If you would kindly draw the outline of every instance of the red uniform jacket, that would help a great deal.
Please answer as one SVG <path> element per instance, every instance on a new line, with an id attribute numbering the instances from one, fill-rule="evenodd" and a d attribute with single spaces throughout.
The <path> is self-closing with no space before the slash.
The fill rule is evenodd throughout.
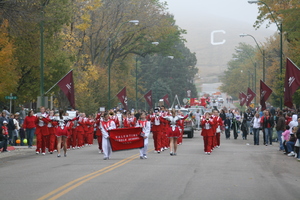
<path id="1" fill-rule="evenodd" d="M 201 124 L 202 130 L 201 135 L 204 136 L 214 136 L 214 130 L 215 132 L 214 126 L 215 124 L 213 119 L 209 119 L 207 122 L 205 118 L 203 120 L 202 118 Z"/>

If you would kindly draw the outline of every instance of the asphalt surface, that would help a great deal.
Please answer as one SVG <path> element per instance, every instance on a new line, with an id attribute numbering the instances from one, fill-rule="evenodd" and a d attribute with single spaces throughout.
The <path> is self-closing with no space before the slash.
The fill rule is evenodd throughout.
<path id="1" fill-rule="evenodd" d="M 294 158 L 288 157 L 278 150 L 277 142 L 272 146 L 254 146 L 251 135 L 248 140 L 242 140 L 240 135 L 237 140 L 225 140 L 222 134 L 221 148 L 214 150 L 211 155 L 204 155 L 202 138 L 198 130 L 192 139 L 184 138 L 183 144 L 178 147 L 178 156 L 169 156 L 169 149 L 160 154 L 153 153 L 153 140 L 149 139 L 149 152 L 147 160 L 140 160 L 138 156 L 138 150 L 133 150 L 114 152 L 110 160 L 103 160 L 103 155 L 98 153 L 97 145 L 69 151 L 67 157 L 57 158 L 55 154 L 35 155 L 34 149 L 21 149 L 6 153 L 0 153 L 0 189 L 1 199 L 21 199 L 25 200 L 38 199 L 105 199 L 115 200 L 156 199 L 162 200 L 177 199 L 222 199 L 226 200 L 273 199 L 300 199 L 300 163 Z"/>

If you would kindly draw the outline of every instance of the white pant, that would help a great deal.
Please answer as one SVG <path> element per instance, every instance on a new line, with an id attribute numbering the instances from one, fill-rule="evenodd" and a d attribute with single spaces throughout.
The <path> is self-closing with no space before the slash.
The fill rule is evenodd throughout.
<path id="1" fill-rule="evenodd" d="M 140 148 L 140 156 L 142 156 L 147 155 L 148 145 L 148 138 L 144 139 L 144 147 L 142 148 Z"/>
<path id="2" fill-rule="evenodd" d="M 106 138 L 102 137 L 102 146 L 104 157 L 105 158 L 107 157 L 108 159 L 111 155 L 112 151 L 110 142 L 108 138 Z"/>

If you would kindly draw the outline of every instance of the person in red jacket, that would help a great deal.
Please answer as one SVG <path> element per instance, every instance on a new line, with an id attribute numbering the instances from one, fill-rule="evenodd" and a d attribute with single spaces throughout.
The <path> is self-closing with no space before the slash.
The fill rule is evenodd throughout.
<path id="1" fill-rule="evenodd" d="M 80 113 L 78 120 L 77 135 L 78 133 L 77 137 L 78 135 L 78 145 L 77 145 L 78 147 L 76 148 L 82 148 L 84 145 L 84 139 L 85 123 L 85 115 L 84 113 Z"/>
<path id="2" fill-rule="evenodd" d="M 36 116 L 36 125 L 37 123 L 36 129 L 36 133 L 35 131 L 36 136 L 37 146 L 36 150 L 36 154 L 39 154 L 41 149 L 42 153 L 42 155 L 45 155 L 45 151 L 48 141 L 49 136 L 48 123 L 51 121 L 46 117 L 48 116 L 46 112 L 44 107 L 41 107 L 40 109 L 40 113 L 37 113 Z"/>
<path id="3" fill-rule="evenodd" d="M 32 148 L 33 142 L 33 138 L 35 133 L 36 127 L 36 116 L 35 118 L 33 110 L 30 110 L 24 120 L 23 126 L 24 130 L 26 133 L 27 138 L 28 148 Z"/>
<path id="4" fill-rule="evenodd" d="M 89 117 L 87 121 L 87 142 L 88 146 L 91 146 L 93 143 L 94 130 L 94 126 L 95 122 L 92 115 L 89 115 Z"/>
<path id="5" fill-rule="evenodd" d="M 207 112 L 206 112 L 202 120 L 201 121 L 201 125 L 202 129 L 201 136 L 203 136 L 204 146 L 204 150 L 205 154 L 210 155 L 212 151 L 211 146 L 212 148 L 212 139 L 214 135 L 214 121 L 211 117 L 211 114 Z"/>

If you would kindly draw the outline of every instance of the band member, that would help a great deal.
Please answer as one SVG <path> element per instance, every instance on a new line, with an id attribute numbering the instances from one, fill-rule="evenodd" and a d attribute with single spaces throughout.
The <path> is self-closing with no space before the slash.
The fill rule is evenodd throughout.
<path id="1" fill-rule="evenodd" d="M 177 140 L 180 135 L 181 128 L 179 125 L 179 121 L 182 119 L 184 119 L 184 117 L 177 115 L 175 109 L 172 109 L 171 114 L 171 116 L 167 116 L 163 117 L 167 122 L 167 135 L 170 140 L 170 156 L 177 155 Z M 185 119 L 187 117 L 186 115 Z"/>
<path id="2" fill-rule="evenodd" d="M 162 148 L 163 148 L 162 143 L 162 133 L 163 135 L 162 129 L 163 124 L 160 118 L 160 112 L 159 114 L 158 109 L 155 109 L 154 115 L 150 117 L 152 125 L 151 129 L 153 134 L 153 138 L 154 144 L 155 152 L 160 153 Z"/>
<path id="3" fill-rule="evenodd" d="M 135 116 L 134 117 L 134 113 L 129 113 L 131 112 L 127 111 L 127 115 L 124 120 L 123 124 L 125 128 L 134 127 L 135 127 L 137 120 Z"/>
<path id="4" fill-rule="evenodd" d="M 102 120 L 101 115 L 101 113 L 98 113 L 96 117 L 95 125 L 96 129 L 96 133 L 98 144 L 99 153 L 103 153 L 102 146 L 102 133 L 100 129 L 100 124 Z"/>
<path id="5" fill-rule="evenodd" d="M 204 146 L 204 150 L 205 154 L 210 155 L 212 150 L 211 148 L 212 146 L 212 139 L 214 135 L 214 130 L 213 125 L 214 127 L 214 121 L 211 117 L 211 114 L 207 112 L 206 112 L 201 122 L 202 131 L 201 134 L 203 136 Z"/>
<path id="6" fill-rule="evenodd" d="M 85 113 L 80 113 L 78 120 L 77 130 L 78 142 L 77 146 L 79 146 L 76 148 L 82 148 L 84 145 L 84 141 L 85 125 Z"/>
<path id="7" fill-rule="evenodd" d="M 63 144 L 64 156 L 65 158 L 67 155 L 67 140 L 69 133 L 70 128 L 71 130 L 71 125 L 70 123 L 68 127 L 67 125 L 68 123 L 71 119 L 67 116 L 65 116 L 65 112 L 62 110 L 59 111 L 59 116 L 57 116 L 52 120 L 55 121 L 57 126 L 56 127 L 57 146 L 57 153 L 58 151 L 57 157 L 61 157 L 60 153 L 61 147 L 62 143 Z"/>
<path id="8" fill-rule="evenodd" d="M 112 152 L 111 145 L 109 139 L 109 130 L 116 129 L 116 126 L 114 121 L 110 119 L 109 120 L 109 115 L 108 113 L 104 113 L 103 119 L 104 120 L 100 122 L 100 127 L 102 134 L 102 145 L 104 156 L 104 160 L 108 160 L 110 157 Z"/>
<path id="9" fill-rule="evenodd" d="M 163 145 L 162 151 L 168 149 L 170 142 L 168 137 L 167 136 L 167 122 L 166 124 L 163 120 L 162 125 L 162 147 Z M 160 116 L 164 117 L 169 115 L 168 111 L 166 110 L 164 106 L 161 106 L 161 109 Z"/>
<path id="10" fill-rule="evenodd" d="M 88 127 L 87 136 L 87 143 L 90 147 L 93 143 L 94 129 L 94 127 L 95 122 L 92 115 L 90 115 L 87 123 L 87 129 Z"/>
<path id="11" fill-rule="evenodd" d="M 53 154 L 53 152 L 56 148 L 57 145 L 55 145 L 56 143 L 56 135 L 55 133 L 56 129 L 52 123 L 54 122 L 52 121 L 55 116 L 54 117 L 54 112 L 52 109 L 49 113 L 48 119 L 50 120 L 47 126 L 48 126 L 49 134 L 49 150 L 50 154 Z"/>
<path id="12" fill-rule="evenodd" d="M 42 150 L 42 155 L 45 155 L 45 151 L 48 141 L 49 135 L 48 124 L 50 121 L 48 117 L 47 119 L 47 114 L 45 111 L 45 107 L 41 107 L 40 109 L 40 113 L 37 113 L 36 116 L 36 124 L 37 124 L 35 133 L 36 135 L 36 144 L 37 142 L 36 154 L 40 154 L 40 150 Z"/>
<path id="13" fill-rule="evenodd" d="M 144 147 L 140 149 L 140 159 L 147 159 L 148 142 L 148 138 L 150 133 L 151 126 L 150 122 L 146 120 L 146 116 L 145 112 L 142 112 L 140 116 L 140 118 L 137 122 L 137 127 L 141 127 L 142 128 L 142 132 L 141 134 L 144 139 Z"/>
<path id="14" fill-rule="evenodd" d="M 78 112 L 76 112 L 76 114 L 77 118 L 73 121 L 72 134 L 72 148 L 73 150 L 77 148 L 79 148 L 78 143 L 78 126 L 79 128 L 78 119 L 79 119 Z"/>
<path id="15" fill-rule="evenodd" d="M 220 147 L 220 138 L 221 128 L 223 125 L 223 121 L 221 117 L 219 116 L 219 112 L 218 110 L 214 110 L 215 124 L 216 130 L 214 142 L 215 142 L 215 147 L 218 148 Z"/>
<path id="16" fill-rule="evenodd" d="M 110 111 L 109 115 L 110 113 L 110 119 L 113 120 L 117 128 L 121 127 L 120 126 L 120 125 L 118 117 L 115 113 L 116 112 Z"/>

